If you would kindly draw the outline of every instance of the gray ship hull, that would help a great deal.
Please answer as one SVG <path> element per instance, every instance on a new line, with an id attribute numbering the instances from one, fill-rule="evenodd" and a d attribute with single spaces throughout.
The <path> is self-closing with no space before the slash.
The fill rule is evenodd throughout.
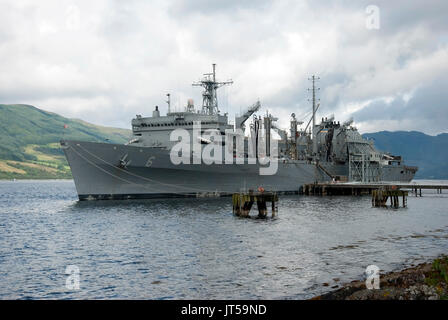
<path id="1" fill-rule="evenodd" d="M 62 146 L 70 166 L 78 194 L 80 200 L 107 199 L 162 198 L 171 197 L 200 197 L 229 195 L 233 193 L 251 189 L 255 190 L 259 187 L 269 190 L 281 192 L 298 192 L 302 184 L 316 182 L 315 176 L 319 177 L 318 181 L 322 181 L 326 178 L 318 171 L 314 165 L 301 161 L 290 163 L 279 162 L 276 175 L 259 175 L 259 165 L 254 164 L 234 165 L 208 165 L 204 164 L 194 165 L 175 165 L 171 163 L 168 152 L 162 149 L 77 141 L 62 141 Z M 121 169 L 118 165 L 125 154 L 126 160 L 130 161 L 126 167 Z"/>
<path id="2" fill-rule="evenodd" d="M 169 152 L 163 149 L 112 144 L 75 141 L 62 141 L 61 144 L 71 169 L 78 195 L 80 200 L 111 199 L 131 199 L 154 198 L 223 196 L 249 189 L 256 190 L 261 186 L 266 190 L 289 193 L 297 193 L 304 184 L 317 182 L 328 181 L 329 177 L 314 165 L 305 161 L 279 161 L 276 175 L 259 175 L 259 164 L 225 165 L 207 164 L 175 165 L 170 161 Z M 399 174 L 401 167 L 388 170 L 386 181 L 409 181 L 413 178 Z M 344 173 L 344 167 L 327 166 L 327 170 Z M 123 167 L 118 164 L 125 157 L 127 165 Z"/>

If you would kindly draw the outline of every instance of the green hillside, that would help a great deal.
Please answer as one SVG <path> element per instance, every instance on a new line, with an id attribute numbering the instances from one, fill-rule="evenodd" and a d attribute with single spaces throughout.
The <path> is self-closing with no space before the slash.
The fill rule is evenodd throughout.
<path id="1" fill-rule="evenodd" d="M 123 143 L 128 142 L 131 130 L 98 126 L 76 119 L 68 119 L 54 113 L 44 111 L 29 105 L 8 105 L 0 104 L 0 179 L 28 179 L 71 178 L 71 174 L 63 153 L 59 146 L 59 142 L 62 138 L 89 141 L 107 141 L 113 143 Z"/>

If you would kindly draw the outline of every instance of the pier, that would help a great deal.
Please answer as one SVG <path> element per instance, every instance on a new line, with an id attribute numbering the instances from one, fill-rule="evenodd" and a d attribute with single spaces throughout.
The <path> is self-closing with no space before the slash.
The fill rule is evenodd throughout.
<path id="1" fill-rule="evenodd" d="M 422 196 L 422 189 L 429 189 L 436 190 L 438 194 L 442 194 L 442 190 L 448 189 L 448 185 L 432 184 L 421 184 L 399 183 L 333 183 L 330 182 L 326 183 L 306 184 L 302 186 L 300 194 L 307 195 L 318 195 L 322 196 L 331 195 L 369 195 L 373 193 L 373 191 L 380 189 L 388 189 L 412 191 L 417 196 Z"/>
<path id="2" fill-rule="evenodd" d="M 271 202 L 271 217 L 274 218 L 277 212 L 277 208 L 278 196 L 276 192 L 270 192 L 260 191 L 256 192 L 250 191 L 245 193 L 236 193 L 232 195 L 233 212 L 236 216 L 245 217 L 250 217 L 249 213 L 252 207 L 255 202 L 257 203 L 258 213 L 258 218 L 267 218 L 267 202 Z"/>

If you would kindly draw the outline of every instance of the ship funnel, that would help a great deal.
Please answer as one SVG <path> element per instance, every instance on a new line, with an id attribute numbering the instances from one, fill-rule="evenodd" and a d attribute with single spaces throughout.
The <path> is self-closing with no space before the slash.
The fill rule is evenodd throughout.
<path id="1" fill-rule="evenodd" d="M 159 117 L 160 117 L 160 113 L 158 109 L 158 106 L 155 106 L 155 110 L 153 112 L 153 116 L 154 118 Z"/>

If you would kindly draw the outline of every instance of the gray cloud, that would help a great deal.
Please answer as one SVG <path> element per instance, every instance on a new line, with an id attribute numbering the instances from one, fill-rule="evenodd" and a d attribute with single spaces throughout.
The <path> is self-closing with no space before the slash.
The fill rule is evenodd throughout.
<path id="1" fill-rule="evenodd" d="M 354 117 L 360 122 L 365 122 L 373 124 L 392 122 L 400 122 L 405 119 L 407 121 L 403 130 L 423 130 L 433 134 L 441 132 L 446 132 L 448 128 L 447 122 L 448 104 L 448 93 L 445 88 L 448 88 L 448 78 L 441 78 L 428 83 L 424 84 L 413 92 L 411 96 L 407 100 L 403 96 L 394 98 L 392 101 L 386 102 L 382 100 L 376 100 L 371 102 L 361 110 L 354 113 Z"/>
<path id="2" fill-rule="evenodd" d="M 193 15 L 198 14 L 210 15 L 211 14 L 231 14 L 239 10 L 245 10 L 256 11 L 264 8 L 269 5 L 270 1 L 266 0 L 248 0 L 244 1 L 236 0 L 219 1 L 199 0 L 190 1 L 188 0 L 175 0 L 171 2 L 170 7 L 170 11 L 177 16 Z"/>
<path id="3" fill-rule="evenodd" d="M 376 1 L 380 11 L 381 27 L 378 31 L 365 28 L 366 7 L 371 1 L 188 1 L 184 0 L 128 1 L 46 1 L 38 4 L 30 0 L 19 1 L 8 0 L 0 2 L 0 103 L 27 103 L 70 117 L 75 117 L 98 124 L 128 127 L 134 114 L 149 114 L 155 104 L 166 110 L 164 99 L 167 92 L 172 94 L 174 108 L 182 108 L 189 97 L 193 97 L 198 107 L 202 93 L 190 84 L 210 69 L 211 63 L 218 63 L 218 77 L 224 80 L 233 77 L 234 85 L 220 91 L 219 96 L 223 110 L 233 115 L 259 98 L 266 109 L 282 117 L 279 125 L 287 127 L 291 112 L 304 116 L 310 109 L 307 77 L 313 74 L 319 75 L 321 105 L 318 117 L 334 113 L 338 121 L 353 116 L 361 131 L 396 130 L 418 130 L 433 134 L 445 131 L 448 120 L 445 89 L 448 82 L 448 43 L 446 13 L 448 4 L 442 1 Z"/>

